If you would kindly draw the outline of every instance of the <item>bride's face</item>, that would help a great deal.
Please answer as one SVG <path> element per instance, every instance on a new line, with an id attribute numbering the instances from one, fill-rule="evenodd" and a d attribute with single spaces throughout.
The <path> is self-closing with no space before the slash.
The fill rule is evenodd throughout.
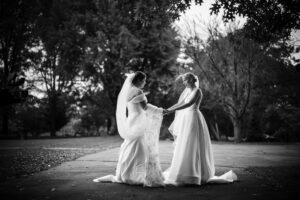
<path id="1" fill-rule="evenodd" d="M 187 78 L 183 78 L 183 83 L 185 87 L 190 88 L 192 87 L 191 81 Z"/>
<path id="2" fill-rule="evenodd" d="M 143 89 L 146 83 L 146 78 L 144 79 L 138 84 L 138 88 L 142 89 L 142 87 Z"/>

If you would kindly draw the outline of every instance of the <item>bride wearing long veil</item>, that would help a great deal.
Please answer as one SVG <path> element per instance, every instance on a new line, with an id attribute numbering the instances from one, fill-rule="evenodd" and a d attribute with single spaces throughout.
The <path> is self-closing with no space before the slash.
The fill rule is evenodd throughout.
<path id="1" fill-rule="evenodd" d="M 112 182 L 132 184 L 134 185 L 139 184 L 150 187 L 163 186 L 163 177 L 159 161 L 158 149 L 159 133 L 162 121 L 163 109 L 147 103 L 147 99 L 142 90 L 145 84 L 146 76 L 143 72 L 139 71 L 128 75 L 123 85 L 118 97 L 116 113 L 117 125 L 118 131 L 120 135 L 124 140 L 120 148 L 118 161 L 115 175 L 109 175 L 94 179 L 93 182 Z"/>

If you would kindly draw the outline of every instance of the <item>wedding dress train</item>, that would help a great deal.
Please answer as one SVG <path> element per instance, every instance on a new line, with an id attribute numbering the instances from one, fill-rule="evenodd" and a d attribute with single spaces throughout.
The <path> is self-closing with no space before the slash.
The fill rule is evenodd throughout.
<path id="1" fill-rule="evenodd" d="M 147 110 L 143 110 L 140 104 L 141 101 L 147 101 L 145 94 L 141 94 L 134 97 L 134 98 L 127 102 L 128 116 L 125 120 L 126 122 L 124 125 L 127 133 L 119 134 L 125 139 L 120 148 L 118 161 L 115 175 L 109 175 L 94 179 L 93 182 L 112 182 L 132 184 L 134 185 L 139 184 L 150 187 L 162 186 L 164 185 L 162 172 L 159 161 L 158 148 L 159 135 L 162 119 L 162 109 L 147 103 Z M 136 89 L 133 88 L 134 93 Z"/>
<path id="2" fill-rule="evenodd" d="M 210 137 L 207 125 L 203 115 L 199 109 L 201 98 L 189 107 L 181 110 L 176 111 L 175 119 L 168 130 L 176 137 L 173 157 L 172 159 L 171 166 L 163 173 L 165 178 L 165 184 L 177 185 L 192 184 L 200 185 L 203 183 L 228 183 L 237 180 L 236 174 L 232 171 L 227 172 L 221 176 L 215 176 L 215 168 L 212 147 Z M 191 92 L 189 90 L 185 90 L 182 94 L 180 98 L 187 102 L 189 101 Z"/>

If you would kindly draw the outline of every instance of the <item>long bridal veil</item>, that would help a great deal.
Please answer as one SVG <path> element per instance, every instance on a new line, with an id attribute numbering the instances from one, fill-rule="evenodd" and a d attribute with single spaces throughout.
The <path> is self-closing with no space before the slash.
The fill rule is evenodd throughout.
<path id="1" fill-rule="evenodd" d="M 134 74 L 129 74 L 126 79 L 119 94 L 117 102 L 116 115 L 117 125 L 118 131 L 121 137 L 126 141 L 133 141 L 139 138 L 143 137 L 144 142 L 146 151 L 144 161 L 145 165 L 142 184 L 148 187 L 153 187 L 164 186 L 163 180 L 164 182 L 162 171 L 160 166 L 159 157 L 159 134 L 163 116 L 162 113 L 162 109 L 148 103 L 147 105 L 147 109 L 140 114 L 138 118 L 133 121 L 128 119 L 130 112 L 127 114 L 127 109 L 128 103 L 138 103 L 142 101 L 148 101 L 144 93 L 138 95 L 131 99 L 128 98 L 136 92 L 136 88 L 132 85 L 132 81 L 134 77 Z M 113 175 L 109 175 L 95 179 L 94 178 L 94 182 L 123 182 L 115 176 Z M 117 169 L 116 174 L 120 174 L 120 169 L 118 166 Z M 122 152 L 120 152 L 120 156 L 122 156 Z"/>
<path id="2" fill-rule="evenodd" d="M 163 117 L 162 114 L 162 109 L 148 103 L 147 105 L 147 109 L 145 112 L 145 117 L 139 119 L 140 121 L 135 123 L 134 128 L 132 124 L 129 126 L 126 122 L 127 118 L 126 113 L 128 98 L 133 90 L 132 81 L 134 74 L 129 74 L 125 81 L 121 90 L 118 97 L 117 107 L 116 112 L 117 124 L 119 133 L 122 138 L 127 139 L 133 139 L 143 134 L 146 147 L 146 152 L 145 164 L 146 168 L 145 171 L 145 175 L 144 186 L 152 187 L 164 185 L 163 181 L 164 181 L 159 159 L 159 137 L 160 129 Z M 145 94 L 141 94 L 139 98 L 143 100 L 147 101 Z"/>
<path id="3" fill-rule="evenodd" d="M 133 90 L 132 81 L 134 77 L 134 73 L 130 74 L 129 74 L 126 79 L 118 96 L 116 112 L 116 118 L 118 131 L 120 135 L 123 139 L 129 139 L 133 137 L 134 137 L 131 132 L 127 131 L 128 127 L 126 121 L 127 121 L 127 117 L 126 112 L 128 100 L 131 91 L 132 92 Z"/>

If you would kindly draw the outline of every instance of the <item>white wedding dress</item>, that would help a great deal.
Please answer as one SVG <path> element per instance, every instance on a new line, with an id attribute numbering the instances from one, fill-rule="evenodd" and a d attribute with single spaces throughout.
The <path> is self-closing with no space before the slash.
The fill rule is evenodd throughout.
<path id="1" fill-rule="evenodd" d="M 192 184 L 200 185 L 203 183 L 223 183 L 232 182 L 237 179 L 236 175 L 231 171 L 228 172 L 221 176 L 215 176 L 215 168 L 212 147 L 208 128 L 204 117 L 199 109 L 201 98 L 199 98 L 194 104 L 187 108 L 176 111 L 175 118 L 169 129 L 176 139 L 175 142 L 174 152 L 171 165 L 164 173 L 165 180 L 165 184 L 177 185 Z M 192 97 L 191 90 L 185 89 L 181 95 L 179 101 L 189 102 Z"/>
<path id="2" fill-rule="evenodd" d="M 109 175 L 94 179 L 93 182 L 112 182 L 132 184 L 134 185 L 139 184 L 150 187 L 164 186 L 163 180 L 163 176 L 159 160 L 158 149 L 159 135 L 162 119 L 162 109 L 147 103 L 147 110 L 144 110 L 141 106 L 140 102 L 144 101 L 148 102 L 144 93 L 140 94 L 142 91 L 135 87 L 127 87 L 125 95 L 127 97 L 134 97 L 124 101 L 126 101 L 125 110 L 127 106 L 128 112 L 128 116 L 118 115 L 118 110 L 123 109 L 120 105 L 117 108 L 117 119 L 119 134 L 125 139 L 120 148 L 118 161 L 116 171 L 116 175 Z M 123 95 L 121 90 L 119 97 Z M 131 80 L 127 78 L 127 83 Z M 125 81 L 124 85 L 126 85 Z"/>

